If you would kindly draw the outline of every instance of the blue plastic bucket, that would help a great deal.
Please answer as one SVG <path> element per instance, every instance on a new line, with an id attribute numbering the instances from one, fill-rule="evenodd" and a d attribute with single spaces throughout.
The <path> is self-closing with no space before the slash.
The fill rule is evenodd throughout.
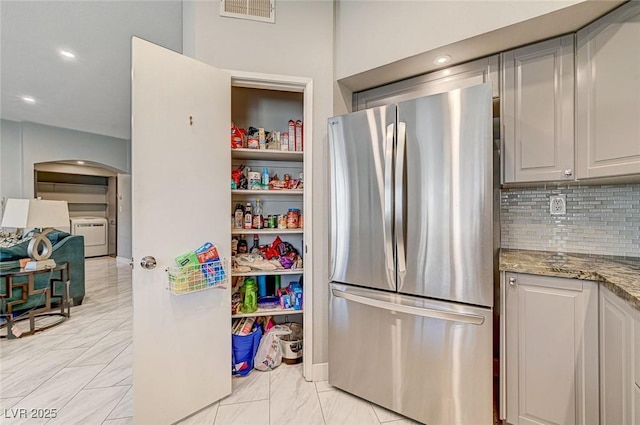
<path id="1" fill-rule="evenodd" d="M 254 363 L 254 358 L 258 348 L 262 335 L 262 330 L 260 326 L 257 326 L 249 335 L 238 335 L 232 334 L 232 368 L 233 374 L 244 376 L 248 374 L 253 369 Z"/>

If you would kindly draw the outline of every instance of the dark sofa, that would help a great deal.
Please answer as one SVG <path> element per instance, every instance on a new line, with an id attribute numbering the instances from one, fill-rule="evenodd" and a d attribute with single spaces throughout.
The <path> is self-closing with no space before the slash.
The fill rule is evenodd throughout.
<path id="1" fill-rule="evenodd" d="M 58 265 L 67 261 L 70 266 L 70 284 L 69 293 L 74 305 L 81 305 L 85 294 L 85 268 L 84 245 L 84 237 L 79 235 L 73 235 L 60 231 L 55 230 L 46 235 L 53 244 L 53 250 L 50 258 L 54 259 Z M 0 247 L 0 270 L 5 270 L 19 268 L 19 260 L 28 257 L 27 248 L 29 241 L 27 240 L 8 248 Z M 27 302 L 14 306 L 14 311 L 26 310 L 45 302 L 41 296 L 36 295 L 28 298 Z M 35 288 L 41 288 L 49 285 L 49 275 L 46 273 L 36 274 L 34 284 Z M 8 301 L 21 298 L 22 292 L 20 288 L 13 288 L 12 296 Z M 4 278 L 0 278 L 0 293 L 5 293 L 6 284 Z M 60 293 L 62 286 L 55 292 Z"/>

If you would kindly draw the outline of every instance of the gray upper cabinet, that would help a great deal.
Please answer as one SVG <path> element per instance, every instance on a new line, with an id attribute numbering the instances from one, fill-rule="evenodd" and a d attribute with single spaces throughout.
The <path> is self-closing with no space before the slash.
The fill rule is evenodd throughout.
<path id="1" fill-rule="evenodd" d="M 561 37 L 502 53 L 502 76 L 503 94 L 501 103 L 503 126 L 503 183 L 574 180 L 574 34 Z"/>
<path id="2" fill-rule="evenodd" d="M 640 1 L 631 1 L 579 31 L 577 35 L 577 113 L 576 118 L 577 140 L 577 175 L 579 179 L 587 178 L 617 176 L 640 173 Z"/>
<path id="3" fill-rule="evenodd" d="M 599 424 L 598 377 L 598 283 L 589 281 L 511 273 L 504 273 L 502 284 L 505 301 L 504 340 L 500 344 L 505 348 L 506 366 L 506 385 L 502 398 L 506 397 L 506 418 L 508 423 L 513 425 L 554 424 Z M 618 422 L 605 422 L 611 424 Z"/>

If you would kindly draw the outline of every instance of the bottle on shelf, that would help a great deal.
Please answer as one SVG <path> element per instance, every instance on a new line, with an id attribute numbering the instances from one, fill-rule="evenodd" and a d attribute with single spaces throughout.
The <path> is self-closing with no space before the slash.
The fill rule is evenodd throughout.
<path id="1" fill-rule="evenodd" d="M 269 190 L 269 186 L 270 178 L 268 170 L 265 166 L 262 171 L 261 179 L 262 181 L 262 189 L 265 190 Z"/>
<path id="2" fill-rule="evenodd" d="M 252 211 L 251 203 L 247 202 L 245 209 L 244 216 L 244 228 L 247 229 L 251 229 L 252 227 L 252 222 L 253 218 Z"/>
<path id="3" fill-rule="evenodd" d="M 253 239 L 253 244 L 250 251 L 252 253 L 258 252 L 260 251 L 259 246 L 259 236 L 258 234 L 254 234 Z"/>
<path id="4" fill-rule="evenodd" d="M 241 309 L 242 313 L 251 313 L 256 311 L 257 307 L 258 289 L 253 278 L 246 278 L 244 284 L 243 283 L 244 291 L 243 301 Z"/>
<path id="5" fill-rule="evenodd" d="M 244 235 L 240 235 L 240 237 L 237 244 L 237 253 L 239 254 L 243 254 L 248 252 L 248 245 Z"/>
<path id="6" fill-rule="evenodd" d="M 274 290 L 274 295 L 280 289 L 281 285 L 281 278 L 279 275 L 275 275 Z"/>
<path id="7" fill-rule="evenodd" d="M 258 278 L 258 294 L 261 298 L 267 295 L 267 283 L 266 285 L 267 280 L 267 276 L 263 275 L 259 275 Z"/>
<path id="8" fill-rule="evenodd" d="M 239 228 L 237 229 L 243 228 L 244 214 L 244 209 L 242 205 L 243 204 L 238 203 L 236 206 L 234 214 L 234 228 Z"/>
<path id="9" fill-rule="evenodd" d="M 252 227 L 255 229 L 261 229 L 264 227 L 263 224 L 263 211 L 262 204 L 260 200 L 261 199 L 256 199 L 255 208 L 253 214 L 253 218 Z"/>

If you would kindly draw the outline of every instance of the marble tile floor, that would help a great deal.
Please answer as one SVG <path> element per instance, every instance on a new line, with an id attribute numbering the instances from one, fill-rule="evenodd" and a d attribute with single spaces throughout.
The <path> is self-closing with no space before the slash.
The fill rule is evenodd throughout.
<path id="1" fill-rule="evenodd" d="M 131 271 L 129 265 L 118 263 L 112 258 L 105 257 L 86 260 L 86 295 L 82 306 L 72 307 L 71 319 L 57 326 L 31 336 L 13 340 L 0 339 L 0 425 L 29 424 L 129 425 L 135 423 L 133 415 L 132 366 L 133 359 Z M 405 425 L 417 423 L 332 387 L 326 382 L 306 382 L 302 376 L 302 365 L 283 365 L 270 372 L 252 371 L 248 376 L 233 378 L 233 394 L 182 421 L 182 425 L 210 424 L 215 425 L 331 425 L 336 424 L 359 425 Z M 55 418 L 38 418 L 31 415 L 31 408 L 38 408 L 42 414 L 55 412 Z M 27 417 L 18 417 L 21 409 L 27 409 Z"/>

